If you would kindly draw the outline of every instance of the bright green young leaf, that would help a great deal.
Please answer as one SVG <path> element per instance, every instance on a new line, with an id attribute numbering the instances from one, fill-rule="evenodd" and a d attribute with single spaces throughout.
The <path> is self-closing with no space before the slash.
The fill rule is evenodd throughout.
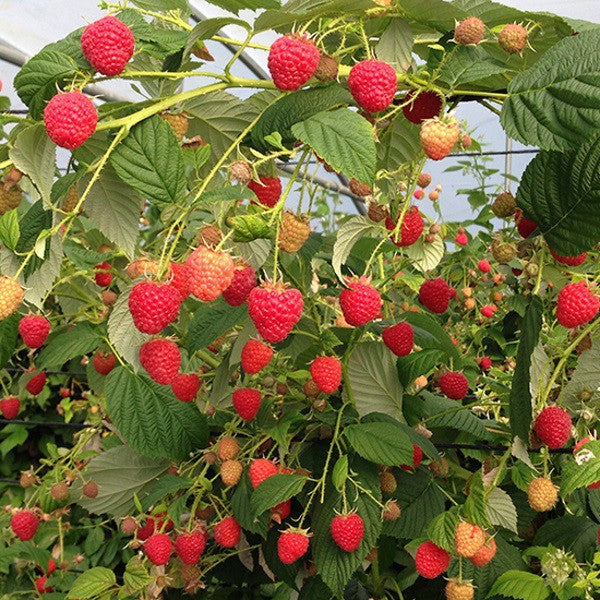
<path id="1" fill-rule="evenodd" d="M 362 116 L 346 108 L 341 108 L 336 110 L 320 112 L 292 126 L 292 134 L 309 146 L 328 164 L 335 170 L 366 184 L 372 184 L 375 175 L 376 153 L 374 129 Z"/>
<path id="2" fill-rule="evenodd" d="M 12 210 L 0 216 L 0 242 L 10 250 L 14 250 L 19 240 L 20 232 L 17 212 L 16 210 Z"/>
<path id="3" fill-rule="evenodd" d="M 257 239 L 272 239 L 275 235 L 275 229 L 267 223 L 260 215 L 249 214 L 247 215 L 241 215 L 233 217 L 230 222 L 230 226 L 234 231 L 233 239 L 237 242 L 250 242 Z"/>
<path id="4" fill-rule="evenodd" d="M 337 491 L 341 491 L 344 486 L 348 476 L 348 455 L 341 455 L 338 459 L 334 465 L 332 472 L 332 482 Z"/>

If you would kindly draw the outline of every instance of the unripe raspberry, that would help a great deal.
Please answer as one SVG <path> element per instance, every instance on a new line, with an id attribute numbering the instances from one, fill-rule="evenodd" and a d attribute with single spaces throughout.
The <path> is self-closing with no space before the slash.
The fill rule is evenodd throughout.
<path id="1" fill-rule="evenodd" d="M 17 188 L 6 190 L 4 188 L 0 188 L 0 216 L 18 207 L 22 199 L 22 195 L 21 191 Z"/>
<path id="2" fill-rule="evenodd" d="M 415 566 L 418 572 L 421 576 L 429 579 L 433 579 L 437 577 L 447 570 L 450 562 L 450 555 L 446 551 L 430 541 L 426 541 L 419 546 L 415 555 Z"/>
<path id="3" fill-rule="evenodd" d="M 12 167 L 6 174 L 4 178 L 4 184 L 3 188 L 5 192 L 9 190 L 21 181 L 23 174 L 18 168 Z"/>
<path id="4" fill-rule="evenodd" d="M 29 471 L 24 471 L 26 472 L 21 473 L 19 484 L 25 489 L 32 487 L 37 484 L 37 477 L 33 472 Z"/>
<path id="5" fill-rule="evenodd" d="M 52 498 L 58 501 L 63 501 L 67 499 L 69 495 L 69 487 L 66 482 L 59 482 L 52 485 L 50 489 L 50 494 Z"/>
<path id="6" fill-rule="evenodd" d="M 319 62 L 320 52 L 313 42 L 306 37 L 293 34 L 278 38 L 271 46 L 268 58 L 268 68 L 276 87 L 282 90 L 296 90 L 306 83 L 312 76 Z"/>
<path id="7" fill-rule="evenodd" d="M 188 130 L 189 124 L 189 117 L 184 113 L 175 113 L 168 111 L 162 111 L 159 115 L 162 119 L 168 123 L 179 141 L 182 141 Z"/>
<path id="8" fill-rule="evenodd" d="M 350 178 L 349 183 L 349 188 L 352 193 L 358 196 L 362 197 L 366 197 L 372 194 L 372 189 L 368 184 L 362 183 L 354 178 Z"/>
<path id="9" fill-rule="evenodd" d="M 91 100 L 79 91 L 56 94 L 48 103 L 44 111 L 44 119 L 46 130 L 50 138 L 59 146 L 69 149 L 75 149 L 84 143 L 95 131 L 98 119 L 98 115 L 95 107 Z"/>
<path id="10" fill-rule="evenodd" d="M 203 245 L 209 248 L 215 248 L 221 242 L 222 238 L 222 233 L 220 229 L 214 225 L 204 225 L 201 229 L 197 241 L 198 245 Z"/>
<path id="11" fill-rule="evenodd" d="M 337 80 L 338 70 L 338 63 L 334 58 L 326 54 L 321 54 L 319 61 L 315 70 L 314 75 L 319 81 L 327 82 Z"/>
<path id="12" fill-rule="evenodd" d="M 495 555 L 497 550 L 497 546 L 495 541 L 493 537 L 488 536 L 485 543 L 479 551 L 468 559 L 470 562 L 476 566 L 483 566 L 490 562 Z"/>
<path id="13" fill-rule="evenodd" d="M 204 246 L 200 246 L 189 255 L 186 260 L 189 288 L 192 294 L 201 300 L 207 302 L 215 300 L 232 282 L 236 264 L 227 252 L 215 251 Z"/>
<path id="14" fill-rule="evenodd" d="M 383 493 L 390 494 L 394 492 L 397 487 L 397 483 L 395 478 L 393 474 L 389 471 L 384 471 L 379 474 L 380 488 Z"/>
<path id="15" fill-rule="evenodd" d="M 243 470 L 242 464 L 236 460 L 226 460 L 221 464 L 220 471 L 220 475 L 224 485 L 229 487 L 237 485 L 239 483 Z"/>
<path id="16" fill-rule="evenodd" d="M 454 542 L 455 544 L 455 549 L 458 555 L 464 557 L 470 557 L 476 554 L 483 546 L 485 542 L 485 533 L 480 527 L 474 524 L 463 521 L 460 521 L 456 529 Z"/>
<path id="17" fill-rule="evenodd" d="M 309 397 L 317 397 L 320 392 L 318 385 L 311 379 L 304 383 L 303 392 Z"/>
<path id="18" fill-rule="evenodd" d="M 420 137 L 422 146 L 425 153 L 428 157 L 434 160 L 440 160 L 444 158 L 449 154 L 459 138 L 460 134 L 460 129 L 455 117 L 434 118 L 424 121 L 421 126 Z"/>
<path id="19" fill-rule="evenodd" d="M 469 17 L 460 22 L 456 26 L 454 36 L 454 41 L 459 44 L 466 45 L 477 45 L 482 41 L 485 34 L 485 26 L 482 20 L 477 17 Z"/>
<path id="20" fill-rule="evenodd" d="M 506 264 L 513 260 L 516 256 L 517 252 L 515 247 L 511 244 L 507 242 L 504 242 L 499 239 L 495 239 L 492 243 L 491 248 L 492 254 L 494 258 L 498 263 L 502 264 Z"/>
<path id="21" fill-rule="evenodd" d="M 383 206 L 373 202 L 368 205 L 367 215 L 371 220 L 378 223 L 386 219 L 389 215 L 387 209 Z"/>
<path id="22" fill-rule="evenodd" d="M 515 198 L 510 192 L 503 192 L 496 196 L 491 206 L 491 209 L 495 216 L 502 218 L 507 218 L 515 214 L 517 207 Z"/>
<path id="23" fill-rule="evenodd" d="M 114 76 L 120 74 L 134 53 L 134 36 L 128 26 L 115 17 L 109 15 L 88 25 L 81 36 L 81 45 L 84 56 L 97 72 L 107 76 Z"/>
<path id="24" fill-rule="evenodd" d="M 354 65 L 351 69 L 348 78 L 348 85 L 352 95 L 360 107 L 366 111 L 374 113 L 384 110 L 391 105 L 397 89 L 397 82 L 395 70 L 392 66 L 382 61 L 374 60 L 365 60 Z"/>
<path id="25" fill-rule="evenodd" d="M 253 175 L 252 169 L 248 163 L 244 161 L 235 161 L 230 165 L 229 170 L 229 175 L 231 179 L 237 181 L 243 185 L 247 185 L 252 179 Z"/>
<path id="26" fill-rule="evenodd" d="M 555 505 L 558 498 L 558 490 L 549 478 L 543 477 L 533 478 L 529 485 L 527 494 L 529 504 L 534 511 L 539 512 L 545 512 L 551 510 Z"/>
<path id="27" fill-rule="evenodd" d="M 382 520 L 393 521 L 397 520 L 400 516 L 402 511 L 397 502 L 393 500 L 389 500 L 386 504 L 384 509 L 382 513 Z"/>
<path id="28" fill-rule="evenodd" d="M 98 486 L 96 482 L 92 480 L 86 482 L 82 487 L 82 494 L 86 497 L 91 498 L 95 498 L 98 494 L 99 490 Z"/>
<path id="29" fill-rule="evenodd" d="M 232 460 L 236 458 L 238 454 L 239 450 L 239 444 L 235 437 L 226 437 L 218 441 L 217 447 L 217 455 L 220 460 Z"/>
<path id="30" fill-rule="evenodd" d="M 16 311 L 23 300 L 24 294 L 24 290 L 18 281 L 9 277 L 0 275 L 0 321 L 10 316 Z"/>
<path id="31" fill-rule="evenodd" d="M 543 409 L 538 415 L 533 426 L 539 439 L 551 449 L 558 449 L 565 445 L 571 435 L 572 422 L 568 413 L 564 410 L 557 406 L 551 406 Z"/>
<path id="32" fill-rule="evenodd" d="M 294 253 L 300 250 L 310 235 L 310 225 L 308 219 L 304 216 L 298 217 L 292 213 L 287 211 L 283 213 L 279 229 L 279 237 L 278 244 L 280 249 L 289 253 Z"/>
<path id="33" fill-rule="evenodd" d="M 432 179 L 431 174 L 427 173 L 424 172 L 420 174 L 418 178 L 417 183 L 419 187 L 424 188 L 428 187 L 431 183 Z"/>
<path id="34" fill-rule="evenodd" d="M 126 516 L 123 520 L 121 524 L 121 530 L 124 534 L 128 535 L 132 535 L 137 529 L 139 525 L 136 519 L 130 516 Z"/>
<path id="35" fill-rule="evenodd" d="M 446 600 L 473 600 L 474 596 L 474 587 L 470 582 L 460 581 L 456 579 L 451 579 L 447 582 L 445 592 Z"/>
<path id="36" fill-rule="evenodd" d="M 502 29 L 498 35 L 498 42 L 501 48 L 510 54 L 517 53 L 521 54 L 524 48 L 526 47 L 528 38 L 528 33 L 526 28 L 519 24 L 509 24 Z"/>

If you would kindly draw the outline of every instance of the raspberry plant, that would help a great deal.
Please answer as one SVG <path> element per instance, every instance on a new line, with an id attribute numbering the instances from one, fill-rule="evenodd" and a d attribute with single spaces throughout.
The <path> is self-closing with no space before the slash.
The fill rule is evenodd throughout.
<path id="1" fill-rule="evenodd" d="M 600 441 L 596 440 L 599 395 L 598 244 L 600 240 L 600 30 L 593 24 L 471 0 L 317 1 L 217 0 L 230 15 L 192 25 L 187 0 L 103 1 L 107 16 L 44 48 L 24 65 L 13 83 L 29 114 L 2 114 L 0 213 L 0 366 L 3 465 L 0 564 L 1 598 L 35 597 L 84 600 L 180 598 L 443 598 L 596 598 L 600 592 Z M 538 149 L 512 196 L 478 150 L 485 141 L 453 112 L 476 101 L 491 112 L 511 138 Z M 449 201 L 427 171 L 427 162 L 467 149 L 475 154 L 458 166 L 478 187 L 466 190 L 473 214 L 468 222 L 442 222 L 439 206 Z M 271 79 L 242 78 L 233 74 L 246 47 L 265 53 Z M 134 102 L 102 102 L 85 86 L 116 78 L 130 83 Z M 365 214 L 342 214 L 337 192 L 318 184 L 322 171 L 338 173 Z M 236 49 L 226 65 L 212 60 L 210 45 L 224 40 Z M 265 30 L 278 34 L 271 48 L 254 39 Z M 243 39 L 223 38 L 221 27 L 241 27 Z M 260 9 L 252 23 L 236 16 L 241 8 Z"/>

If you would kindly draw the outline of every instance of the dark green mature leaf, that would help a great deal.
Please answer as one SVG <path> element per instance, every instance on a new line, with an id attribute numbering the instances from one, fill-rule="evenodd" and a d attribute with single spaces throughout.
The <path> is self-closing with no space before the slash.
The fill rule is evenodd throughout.
<path id="1" fill-rule="evenodd" d="M 436 348 L 444 351 L 450 357 L 458 361 L 461 359 L 458 349 L 448 334 L 436 320 L 426 314 L 418 312 L 405 312 L 401 314 L 401 319 L 410 323 L 413 327 L 415 335 L 415 343 L 423 348 Z"/>
<path id="2" fill-rule="evenodd" d="M 169 458 L 175 460 L 184 460 L 191 451 L 205 446 L 208 435 L 208 428 L 206 418 L 193 404 L 181 402 L 166 388 L 157 384 L 144 375 L 137 376 L 125 367 L 117 367 L 108 376 L 106 384 L 107 407 L 111 419 L 126 440 L 136 451 L 145 456 Z"/>
<path id="3" fill-rule="evenodd" d="M 90 324 L 85 322 L 76 325 L 71 328 L 52 336 L 40 354 L 37 361 L 37 366 L 42 369 L 47 369 L 53 367 L 60 367 L 66 362 L 79 356 L 82 356 L 98 348 L 101 338 L 100 332 Z"/>
<path id="4" fill-rule="evenodd" d="M 111 161 L 114 169 L 123 180 L 151 201 L 167 203 L 174 203 L 181 199 L 186 188 L 182 149 L 170 125 L 158 116 L 154 116 L 134 126 L 127 137 L 118 145 L 111 155 Z"/>
<path id="5" fill-rule="evenodd" d="M 259 484 L 251 495 L 251 507 L 256 515 L 260 515 L 265 511 L 279 504 L 288 500 L 299 493 L 302 489 L 306 482 L 306 477 L 292 474 L 276 474 L 268 478 Z"/>
<path id="6" fill-rule="evenodd" d="M 427 348 L 402 357 L 398 357 L 397 364 L 398 375 L 401 382 L 404 386 L 408 386 L 412 382 L 421 375 L 425 375 L 435 367 L 444 361 L 446 354 L 441 350 L 433 348 Z"/>
<path id="7" fill-rule="evenodd" d="M 77 577 L 73 583 L 67 597 L 69 599 L 86 600 L 98 597 L 116 585 L 116 577 L 112 569 L 97 566 L 90 569 Z"/>
<path id="8" fill-rule="evenodd" d="M 47 102 L 57 93 L 57 85 L 61 85 L 75 76 L 79 68 L 75 60 L 66 54 L 51 50 L 43 50 L 28 61 L 15 77 L 14 84 L 17 93 L 23 102 L 30 108 L 32 117 L 36 119 L 40 119 Z"/>
<path id="9" fill-rule="evenodd" d="M 130 447 L 125 445 L 112 448 L 91 459 L 86 473 L 88 479 L 92 479 L 98 484 L 99 492 L 95 499 L 80 495 L 81 480 L 77 480 L 72 492 L 78 503 L 87 510 L 95 514 L 102 514 L 106 513 L 116 517 L 122 517 L 130 513 L 134 506 L 134 493 L 142 501 L 155 484 L 159 477 L 168 470 L 170 463 L 167 459 L 157 459 L 140 456 Z"/>
<path id="10" fill-rule="evenodd" d="M 551 591 L 541 576 L 527 572 L 510 570 L 502 574 L 495 582 L 490 591 L 490 595 L 499 595 L 522 600 L 544 600 L 549 596 Z"/>
<path id="11" fill-rule="evenodd" d="M 573 552 L 577 561 L 583 561 L 587 549 L 597 544 L 598 525 L 591 520 L 583 516 L 565 515 L 560 518 L 549 520 L 538 530 L 534 539 L 534 544 L 544 546 L 549 544 Z"/>
<path id="12" fill-rule="evenodd" d="M 459 522 L 459 518 L 456 510 L 449 510 L 441 513 L 432 520 L 429 525 L 427 530 L 428 538 L 440 547 L 449 552 L 454 552 L 454 541 L 456 529 Z"/>
<path id="13" fill-rule="evenodd" d="M 419 132 L 419 126 L 408 121 L 402 114 L 395 118 L 387 129 L 385 129 L 381 135 L 380 142 L 377 146 L 379 168 L 394 169 L 405 163 L 411 162 L 420 151 Z"/>
<path id="14" fill-rule="evenodd" d="M 412 443 L 408 437 L 401 428 L 390 422 L 366 422 L 347 426 L 344 430 L 344 435 L 354 450 L 367 461 L 390 466 L 402 464 L 412 464 Z"/>
<path id="15" fill-rule="evenodd" d="M 309 146 L 335 170 L 364 183 L 372 184 L 375 175 L 376 157 L 376 151 L 374 129 L 362 116 L 346 108 L 341 108 L 336 110 L 320 112 L 292 126 L 292 132 L 296 137 Z"/>
<path id="16" fill-rule="evenodd" d="M 227 304 L 221 297 L 214 302 L 202 304 L 198 307 L 190 324 L 188 329 L 187 346 L 190 353 L 193 353 L 208 346 L 212 342 L 223 333 L 240 324 L 247 316 L 247 309 L 246 304 L 237 307 L 233 307 Z"/>
<path id="17" fill-rule="evenodd" d="M 550 247 L 558 254 L 572 256 L 593 248 L 600 240 L 600 131 L 583 143 L 576 153 L 541 152 L 527 166 L 517 193 L 517 203 L 527 217 L 535 221 Z"/>
<path id="18" fill-rule="evenodd" d="M 42 230 L 47 229 L 52 225 L 52 215 L 51 211 L 45 210 L 42 201 L 40 200 L 32 205 L 24 216 L 20 220 L 20 226 L 21 234 L 18 242 L 16 246 L 16 251 L 20 253 L 28 252 L 33 248 L 37 239 Z"/>
<path id="19" fill-rule="evenodd" d="M 210 39 L 212 36 L 217 34 L 224 26 L 234 24 L 246 28 L 248 27 L 248 23 L 239 19 L 231 17 L 217 17 L 213 18 L 204 19 L 195 25 L 190 34 L 185 49 L 186 54 L 190 52 L 198 42 Z"/>
<path id="20" fill-rule="evenodd" d="M 21 317 L 16 313 L 0 321 L 0 369 L 4 367 L 13 354 L 17 343 L 18 333 L 18 325 Z"/>
<path id="21" fill-rule="evenodd" d="M 600 458 L 597 457 L 600 455 L 600 442 L 593 441 L 584 446 L 584 450 L 590 452 L 594 455 L 580 465 L 573 459 L 567 459 L 563 465 L 562 469 L 561 490 L 561 494 L 565 496 L 575 491 L 575 490 L 591 484 L 600 480 Z"/>
<path id="22" fill-rule="evenodd" d="M 497 75 L 503 73 L 507 70 L 507 64 L 492 58 L 481 48 L 470 46 L 457 46 L 444 56 L 440 69 L 439 80 L 443 82 L 452 88 L 456 88 L 462 85 L 471 84 L 487 78 L 493 75 Z"/>
<path id="23" fill-rule="evenodd" d="M 403 72 L 407 71 L 413 61 L 412 50 L 414 40 L 411 28 L 405 19 L 396 17 L 391 19 L 388 26 L 381 35 L 378 43 L 375 49 L 375 55 L 381 60 L 390 64 L 398 71 Z"/>
<path id="24" fill-rule="evenodd" d="M 251 505 L 251 501 L 253 490 L 247 474 L 244 474 L 239 482 L 231 499 L 231 508 L 236 519 L 244 530 L 266 537 L 268 520 L 269 520 L 269 513 L 265 512 L 261 515 L 257 516 Z"/>
<path id="25" fill-rule="evenodd" d="M 266 9 L 277 9 L 281 6 L 279 0 L 207 0 L 208 2 L 225 10 L 237 14 L 242 10 L 246 9 L 255 10 L 263 8 Z"/>
<path id="26" fill-rule="evenodd" d="M 532 296 L 521 325 L 521 336 L 516 359 L 516 366 L 514 371 L 509 402 L 510 425 L 513 436 L 517 436 L 523 441 L 528 441 L 532 416 L 530 384 L 530 370 L 531 356 L 538 342 L 542 324 L 542 302 L 538 296 Z"/>
<path id="27" fill-rule="evenodd" d="M 591 130 L 600 127 L 600 112 L 598 108 L 600 101 L 600 81 L 598 77 L 600 70 L 600 30 L 591 30 L 563 39 L 550 49 L 530 68 L 513 79 L 508 86 L 509 97 L 504 102 L 501 115 L 501 122 L 508 135 L 528 145 L 536 145 L 543 149 L 565 151 L 576 147 L 587 139 Z"/>
<path id="28" fill-rule="evenodd" d="M 148 487 L 147 494 L 144 498 L 140 498 L 143 509 L 147 510 L 156 504 L 164 500 L 165 496 L 176 492 L 183 489 L 188 489 L 195 483 L 190 479 L 186 477 L 182 477 L 171 473 L 167 473 L 156 480 Z"/>
<path id="29" fill-rule="evenodd" d="M 291 130 L 293 125 L 306 120 L 317 113 L 341 106 L 352 102 L 352 98 L 349 92 L 337 85 L 328 85 L 330 86 L 296 91 L 284 96 L 267 108 L 250 132 L 250 141 L 257 150 L 268 153 L 274 149 L 264 138 L 275 132 L 281 133 L 283 145 L 290 148 L 297 142 L 297 136 L 293 134 Z"/>

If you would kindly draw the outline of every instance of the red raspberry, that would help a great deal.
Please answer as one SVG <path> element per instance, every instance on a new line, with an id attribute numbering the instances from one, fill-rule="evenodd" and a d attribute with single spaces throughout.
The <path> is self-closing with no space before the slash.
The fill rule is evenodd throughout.
<path id="1" fill-rule="evenodd" d="M 189 255 L 186 260 L 186 265 L 188 276 L 188 283 L 190 291 L 194 296 L 206 302 L 215 300 L 232 282 L 235 269 L 234 261 L 228 253 L 210 249 L 205 246 L 200 246 Z"/>
<path id="2" fill-rule="evenodd" d="M 478 266 L 479 271 L 483 273 L 487 273 L 491 271 L 491 267 L 490 262 L 485 259 L 483 259 L 479 261 Z"/>
<path id="3" fill-rule="evenodd" d="M 291 499 L 282 502 L 271 508 L 271 520 L 280 523 L 286 518 L 288 517 L 291 511 Z"/>
<path id="4" fill-rule="evenodd" d="M 492 364 L 491 358 L 487 357 L 483 357 L 478 360 L 479 367 L 480 365 L 481 370 L 486 371 L 487 371 L 491 368 Z"/>
<path id="5" fill-rule="evenodd" d="M 93 358 L 93 365 L 96 372 L 102 375 L 106 375 L 112 371 L 116 364 L 116 357 L 113 353 L 109 352 L 97 351 Z"/>
<path id="6" fill-rule="evenodd" d="M 480 311 L 483 316 L 487 318 L 491 318 L 494 314 L 494 310 L 493 306 L 489 305 L 484 305 L 486 306 L 481 307 Z"/>
<path id="7" fill-rule="evenodd" d="M 309 544 L 309 537 L 306 530 L 295 529 L 294 527 L 282 532 L 278 540 L 277 546 L 279 558 L 283 564 L 291 564 L 303 556 L 307 552 Z"/>
<path id="8" fill-rule="evenodd" d="M 253 180 L 248 183 L 247 187 L 254 192 L 260 204 L 267 207 L 271 208 L 275 206 L 280 198 L 282 190 L 281 180 L 277 177 L 271 177 L 260 175 L 259 178 L 259 182 Z"/>
<path id="9" fill-rule="evenodd" d="M 180 401 L 189 402 L 195 399 L 200 387 L 200 378 L 196 373 L 184 374 L 178 373 L 171 382 L 171 388 L 174 394 Z"/>
<path id="10" fill-rule="evenodd" d="M 426 541 L 419 546 L 415 555 L 415 565 L 418 572 L 421 576 L 429 579 L 433 579 L 437 577 L 447 570 L 450 562 L 450 554 L 431 541 Z"/>
<path id="11" fill-rule="evenodd" d="M 347 552 L 353 552 L 359 547 L 364 535 L 364 526 L 363 519 L 357 513 L 353 512 L 348 514 L 341 514 L 334 517 L 331 522 L 330 527 L 330 531 L 333 539 L 338 546 L 343 550 Z"/>
<path id="12" fill-rule="evenodd" d="M 245 373 L 250 374 L 256 374 L 269 364 L 273 356 L 273 349 L 269 346 L 257 340 L 250 339 L 246 342 L 241 351 L 241 366 Z"/>
<path id="13" fill-rule="evenodd" d="M 44 387 L 46 383 L 46 374 L 43 372 L 39 372 L 29 379 L 26 385 L 26 389 L 31 395 L 37 396 L 41 392 Z"/>
<path id="14" fill-rule="evenodd" d="M 156 530 L 170 531 L 174 525 L 173 521 L 169 519 L 165 522 L 164 518 L 166 515 L 165 511 L 147 518 L 144 526 L 139 528 L 136 535 L 137 539 L 144 541 L 148 539 Z M 135 522 L 135 519 L 131 520 Z M 125 521 L 123 523 L 124 526 Z"/>
<path id="15" fill-rule="evenodd" d="M 538 415 L 534 423 L 534 428 L 537 435 L 541 442 L 545 444 L 551 449 L 558 449 L 565 445 L 571 435 L 572 422 L 568 413 L 564 410 L 557 406 L 551 406 L 543 409 Z"/>
<path id="16" fill-rule="evenodd" d="M 101 287 L 107 287 L 111 284 L 113 277 L 110 264 L 107 262 L 102 262 L 94 267 L 95 274 L 94 278 L 97 285 Z"/>
<path id="17" fill-rule="evenodd" d="M 424 224 L 423 219 L 417 207 L 413 206 L 408 210 L 404 216 L 401 228 L 400 227 L 399 238 L 395 241 L 393 234 L 390 238 L 393 243 L 399 247 L 409 246 L 415 243 L 420 237 L 424 229 Z M 387 229 L 391 231 L 395 229 L 396 225 L 389 216 L 388 218 L 387 216 L 385 224 Z"/>
<path id="18" fill-rule="evenodd" d="M 382 303 L 379 291 L 370 284 L 370 279 L 364 276 L 358 278 L 354 277 L 346 280 L 348 288 L 343 290 L 340 294 L 339 299 L 340 306 L 344 317 L 347 323 L 352 326 L 362 326 L 379 316 Z"/>
<path id="19" fill-rule="evenodd" d="M 515 213 L 515 221 L 519 234 L 524 238 L 528 238 L 538 227 L 537 223 L 524 217 L 521 209 L 517 209 Z"/>
<path id="20" fill-rule="evenodd" d="M 235 547 L 238 543 L 241 535 L 241 528 L 238 522 L 233 516 L 230 516 L 225 518 L 219 523 L 214 526 L 213 532 L 213 536 L 216 542 L 221 546 L 227 548 Z"/>
<path id="21" fill-rule="evenodd" d="M 419 466 L 423 458 L 423 452 L 421 448 L 417 444 L 413 444 L 413 466 L 405 464 L 399 466 L 406 471 L 412 471 L 416 470 Z"/>
<path id="22" fill-rule="evenodd" d="M 463 232 L 456 235 L 455 240 L 456 243 L 462 246 L 466 246 L 468 243 L 468 238 L 467 234 Z"/>
<path id="23" fill-rule="evenodd" d="M 294 288 L 286 289 L 288 284 L 280 282 L 274 283 L 266 281 L 260 286 L 252 289 L 248 298 L 248 312 L 259 334 L 267 341 L 274 343 L 279 342 L 286 338 L 300 318 L 304 307 L 304 302 L 300 291 Z"/>
<path id="24" fill-rule="evenodd" d="M 392 66 L 382 61 L 374 60 L 364 60 L 354 65 L 351 69 L 348 78 L 348 85 L 351 93 L 358 104 L 363 110 L 374 113 L 384 110 L 391 105 L 397 89 L 396 73 Z"/>
<path id="25" fill-rule="evenodd" d="M 249 477 L 253 488 L 256 488 L 262 482 L 268 478 L 280 472 L 277 465 L 270 460 L 262 458 L 253 460 L 249 468 Z"/>
<path id="26" fill-rule="evenodd" d="M 51 328 L 49 321 L 45 317 L 37 315 L 29 315 L 22 318 L 19 323 L 18 329 L 25 345 L 31 348 L 38 348 L 44 344 Z"/>
<path id="27" fill-rule="evenodd" d="M 24 509 L 13 515 L 10 522 L 11 529 L 20 540 L 27 541 L 33 538 L 37 530 L 39 522 L 39 518 L 32 512 L 30 510 Z"/>
<path id="28" fill-rule="evenodd" d="M 148 559 L 155 565 L 164 565 L 169 561 L 173 548 L 172 542 L 168 535 L 162 533 L 158 533 L 150 536 L 144 544 L 143 549 Z"/>
<path id="29" fill-rule="evenodd" d="M 469 384 L 467 378 L 460 372 L 454 372 L 452 371 L 444 373 L 438 382 L 442 392 L 449 398 L 456 400 L 461 400 L 467 395 L 469 388 Z"/>
<path id="30" fill-rule="evenodd" d="M 50 575 L 56 570 L 57 566 L 55 562 L 52 558 L 49 558 L 47 568 L 45 572 L 45 573 L 48 577 Z"/>
<path id="31" fill-rule="evenodd" d="M 573 328 L 591 321 L 596 315 L 600 307 L 600 301 L 597 296 L 592 293 L 584 281 L 565 285 L 558 294 L 556 309 L 556 316 L 559 323 L 565 327 L 569 328 Z"/>
<path id="32" fill-rule="evenodd" d="M 246 421 L 251 421 L 256 415 L 260 407 L 261 401 L 261 395 L 258 390 L 251 388 L 241 388 L 234 391 L 232 398 L 234 408 L 239 416 Z"/>
<path id="33" fill-rule="evenodd" d="M 442 99 L 435 91 L 430 91 L 418 92 L 414 90 L 410 90 L 406 95 L 403 102 L 402 110 L 405 117 L 413 123 L 420 124 L 424 121 L 439 116 L 442 108 Z M 428 183 L 420 187 L 427 187 Z"/>
<path id="34" fill-rule="evenodd" d="M 5 419 L 14 419 L 18 415 L 20 408 L 20 399 L 14 396 L 8 396 L 0 399 L 0 411 Z"/>
<path id="35" fill-rule="evenodd" d="M 188 282 L 187 266 L 174 262 L 170 262 L 171 276 L 170 285 L 178 290 L 182 302 L 188 297 L 190 292 Z"/>
<path id="36" fill-rule="evenodd" d="M 95 107 L 91 100 L 79 91 L 56 94 L 48 103 L 44 111 L 44 120 L 47 133 L 51 140 L 59 146 L 69 149 L 75 149 L 84 143 L 95 131 L 98 119 L 98 115 Z"/>
<path id="37" fill-rule="evenodd" d="M 342 365 L 338 358 L 330 356 L 322 356 L 314 359 L 310 367 L 310 372 L 313 380 L 322 392 L 327 393 L 332 393 L 340 386 L 342 374 Z"/>
<path id="38" fill-rule="evenodd" d="M 420 137 L 424 152 L 430 158 L 434 160 L 440 160 L 444 158 L 449 154 L 459 138 L 460 134 L 460 129 L 455 117 L 445 117 L 441 119 L 436 117 L 423 122 L 421 126 Z"/>
<path id="39" fill-rule="evenodd" d="M 476 554 L 484 546 L 486 539 L 486 533 L 478 526 L 468 522 L 462 521 L 458 523 L 455 533 L 454 544 L 456 552 L 459 556 L 469 558 Z"/>
<path id="40" fill-rule="evenodd" d="M 251 291 L 256 285 L 256 274 L 254 270 L 251 266 L 236 266 L 232 281 L 228 287 L 222 293 L 224 300 L 231 306 L 238 306 L 246 302 Z"/>
<path id="41" fill-rule="evenodd" d="M 176 539 L 174 545 L 176 554 L 184 564 L 192 565 L 198 562 L 206 546 L 206 534 L 202 531 L 198 531 L 192 533 L 179 535 Z"/>
<path id="42" fill-rule="evenodd" d="M 160 332 L 177 318 L 181 303 L 181 298 L 177 289 L 170 284 L 160 284 L 149 281 L 142 281 L 135 284 L 131 290 L 128 301 L 129 309 L 136 327 L 139 331 L 149 334 L 156 334 Z"/>
<path id="43" fill-rule="evenodd" d="M 497 546 L 495 541 L 493 537 L 488 536 L 485 543 L 479 551 L 472 556 L 467 559 L 476 566 L 484 566 L 489 563 L 496 554 Z"/>
<path id="44" fill-rule="evenodd" d="M 181 360 L 181 355 L 178 347 L 173 341 L 165 339 L 155 339 L 147 342 L 142 345 L 139 351 L 139 358 L 142 366 L 153 380 L 162 385 L 167 385 L 171 383 L 178 373 Z"/>
<path id="45" fill-rule="evenodd" d="M 406 356 L 411 352 L 414 344 L 414 330 L 410 324 L 405 322 L 401 322 L 386 328 L 382 332 L 382 338 L 385 345 L 397 356 Z"/>
<path id="46" fill-rule="evenodd" d="M 446 311 L 449 305 L 449 301 L 453 296 L 453 289 L 448 285 L 444 279 L 440 278 L 424 281 L 419 290 L 419 302 L 431 311 L 435 313 L 440 314 Z"/>
<path id="47" fill-rule="evenodd" d="M 291 34 L 278 38 L 271 46 L 268 57 L 268 68 L 276 87 L 282 90 L 296 90 L 306 83 L 312 76 L 319 62 L 320 52 L 312 41 L 307 39 L 306 35 L 300 36 Z"/>
<path id="48" fill-rule="evenodd" d="M 107 76 L 114 76 L 120 74 L 124 69 L 126 64 L 132 57 L 134 50 L 134 36 L 128 26 L 114 16 L 106 16 L 101 19 L 89 24 L 84 30 L 81 36 L 81 45 L 84 56 L 96 71 Z"/>
<path id="49" fill-rule="evenodd" d="M 559 262 L 568 266 L 578 266 L 582 264 L 586 260 L 587 256 L 587 252 L 582 253 L 576 256 L 563 256 L 556 254 L 551 248 L 549 250 L 552 256 Z"/>
<path id="50" fill-rule="evenodd" d="M 38 593 L 41 594 L 49 593 L 53 591 L 53 588 L 50 586 L 45 586 L 48 578 L 45 576 L 41 576 L 35 579 L 35 587 Z"/>

